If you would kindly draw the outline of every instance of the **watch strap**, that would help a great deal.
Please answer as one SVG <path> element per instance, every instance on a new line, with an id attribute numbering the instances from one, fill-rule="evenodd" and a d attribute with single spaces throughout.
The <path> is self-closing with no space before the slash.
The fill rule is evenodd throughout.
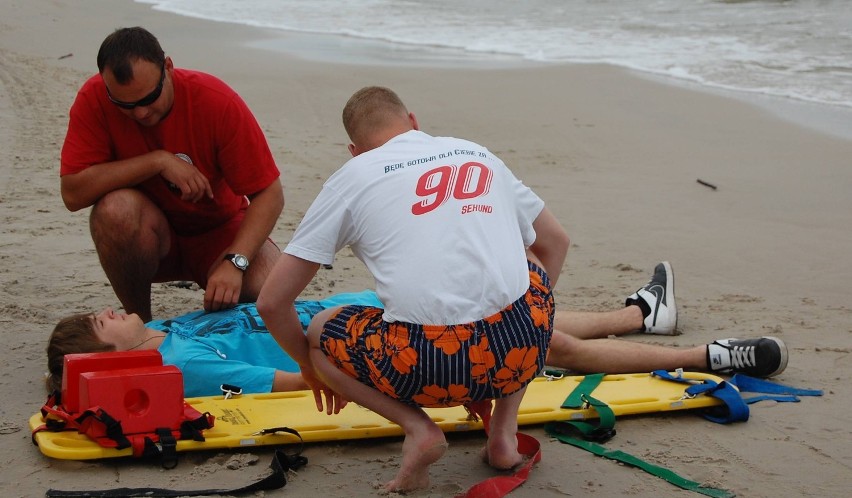
<path id="1" fill-rule="evenodd" d="M 231 262 L 234 266 L 242 271 L 246 271 L 249 265 L 249 261 L 247 257 L 241 254 L 235 253 L 230 253 L 225 255 L 223 259 Z M 243 265 L 238 264 L 238 259 L 243 259 L 246 263 Z"/>

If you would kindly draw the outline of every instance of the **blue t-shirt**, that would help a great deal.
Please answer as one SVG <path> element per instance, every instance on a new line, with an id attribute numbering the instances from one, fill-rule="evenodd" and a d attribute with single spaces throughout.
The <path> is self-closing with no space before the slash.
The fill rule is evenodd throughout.
<path id="1" fill-rule="evenodd" d="M 221 395 L 221 384 L 230 384 L 242 388 L 243 393 L 258 393 L 271 392 L 275 370 L 298 372 L 299 366 L 278 344 L 269 332 L 258 312 L 254 303 L 245 303 L 223 311 L 209 313 L 198 311 L 167 320 L 153 320 L 145 326 L 168 333 L 158 349 L 162 356 L 164 364 L 176 366 L 182 371 L 185 397 Z M 327 308 L 350 304 L 356 304 L 382 307 L 374 291 L 367 291 L 337 294 L 318 301 L 298 300 L 295 304 L 302 326 L 306 329 L 312 317 L 317 313 Z"/>

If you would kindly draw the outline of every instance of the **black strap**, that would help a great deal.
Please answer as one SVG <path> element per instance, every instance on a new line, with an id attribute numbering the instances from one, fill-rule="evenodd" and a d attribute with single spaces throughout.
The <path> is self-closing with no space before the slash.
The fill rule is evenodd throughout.
<path id="1" fill-rule="evenodd" d="M 295 470 L 307 464 L 307 458 L 298 454 L 290 455 L 279 449 L 274 452 L 270 466 L 272 473 L 266 477 L 249 485 L 233 489 L 178 490 L 173 490 L 158 488 L 119 488 L 107 490 L 81 491 L 66 491 L 50 489 L 46 492 L 46 498 L 73 498 L 96 497 L 171 497 L 217 495 L 236 495 L 268 490 L 280 489 L 286 485 L 286 475 L 289 470 Z"/>
<path id="2" fill-rule="evenodd" d="M 195 441 L 202 442 L 206 440 L 203 435 L 203 431 L 212 428 L 213 424 L 210 422 L 213 417 L 209 412 L 205 412 L 195 420 L 186 420 L 181 423 L 180 430 L 180 439 L 182 440 L 191 439 Z"/>
<path id="3" fill-rule="evenodd" d="M 98 408 L 96 411 L 89 409 L 79 416 L 75 420 L 78 425 L 82 426 L 85 420 L 90 417 L 100 422 L 104 425 L 106 433 L 106 437 L 112 440 L 117 444 L 116 449 L 120 450 L 126 448 L 131 447 L 131 443 L 124 433 L 120 421 L 115 419 L 102 409 Z"/>
<path id="4" fill-rule="evenodd" d="M 177 451 L 176 447 L 177 443 L 177 439 L 173 435 L 170 429 L 166 428 L 158 428 L 156 431 L 159 441 L 159 447 L 161 451 L 160 458 L 162 467 L 166 469 L 171 469 L 176 467 L 178 463 Z"/>

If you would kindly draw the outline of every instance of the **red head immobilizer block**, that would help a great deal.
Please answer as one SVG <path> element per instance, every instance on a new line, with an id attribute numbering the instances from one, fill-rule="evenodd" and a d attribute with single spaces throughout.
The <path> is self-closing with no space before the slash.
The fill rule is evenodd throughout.
<path id="1" fill-rule="evenodd" d="M 91 405 L 80 405 L 80 399 L 79 386 L 81 374 L 87 372 L 162 365 L 162 358 L 159 352 L 155 350 L 110 352 L 92 353 L 68 354 L 64 357 L 61 400 L 65 410 L 69 413 L 77 413 L 90 407 Z"/>
<path id="2" fill-rule="evenodd" d="M 99 407 L 112 417 L 121 422 L 123 433 L 128 434 L 152 432 L 159 428 L 179 429 L 183 413 L 184 404 L 182 374 L 178 368 L 172 365 L 164 366 L 154 366 L 81 373 L 79 385 L 79 402 L 82 409 Z M 88 434 L 96 438 L 105 434 Z"/>

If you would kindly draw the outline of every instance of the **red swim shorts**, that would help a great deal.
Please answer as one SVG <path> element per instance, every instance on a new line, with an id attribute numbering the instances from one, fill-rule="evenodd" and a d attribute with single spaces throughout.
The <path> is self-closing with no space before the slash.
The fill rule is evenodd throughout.
<path id="1" fill-rule="evenodd" d="M 223 224 L 209 231 L 194 236 L 179 236 L 172 229 L 171 234 L 171 246 L 168 254 L 160 263 L 159 269 L 154 281 L 159 282 L 166 282 L 180 280 L 190 280 L 198 283 L 201 288 L 206 288 L 208 273 L 210 269 L 219 259 L 234 240 L 245 216 L 244 208 L 232 218 Z"/>

